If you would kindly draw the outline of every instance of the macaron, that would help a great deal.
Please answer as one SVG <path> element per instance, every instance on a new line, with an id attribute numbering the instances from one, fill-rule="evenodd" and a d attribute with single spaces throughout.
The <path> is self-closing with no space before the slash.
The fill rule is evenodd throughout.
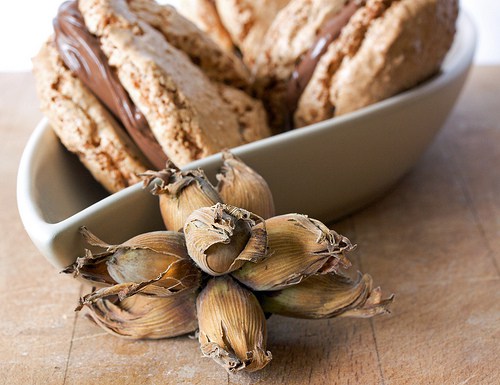
<path id="1" fill-rule="evenodd" d="M 124 131 L 121 125 L 109 111 L 97 98 L 65 65 L 58 52 L 53 39 L 49 39 L 41 48 L 38 54 L 33 60 L 33 68 L 38 96 L 41 110 L 48 119 L 53 130 L 59 138 L 62 144 L 71 152 L 77 155 L 82 164 L 89 170 L 97 181 L 109 192 L 115 192 L 140 181 L 137 174 L 146 171 L 147 160 L 141 156 L 138 148 Z"/>
<path id="2" fill-rule="evenodd" d="M 249 73 L 237 57 L 224 51 L 190 22 L 184 18 L 171 7 L 158 5 L 154 0 L 81 0 L 67 2 L 62 5 L 54 23 L 55 33 L 34 60 L 34 70 L 42 110 L 65 146 L 69 138 L 83 131 L 77 113 L 88 118 L 85 124 L 94 129 L 84 142 L 92 135 L 93 151 L 102 151 L 103 157 L 107 156 L 115 169 L 87 160 L 89 146 L 81 148 L 77 139 L 68 149 L 77 154 L 90 171 L 109 191 L 113 192 L 137 181 L 137 177 L 124 178 L 123 183 L 103 183 L 111 174 L 134 175 L 145 168 L 163 168 L 167 159 L 180 166 L 227 148 L 234 147 L 270 135 L 266 123 L 266 115 L 261 103 L 243 91 L 249 87 Z M 110 154 L 100 147 L 102 127 L 96 128 L 95 121 L 114 131 L 120 145 L 128 150 Z M 136 163 L 136 168 L 128 168 L 129 163 Z M 73 123 L 69 125 L 63 123 L 73 119 Z"/>
<path id="3" fill-rule="evenodd" d="M 269 28 L 261 45 L 261 52 L 256 61 L 254 69 L 255 85 L 257 93 L 268 107 L 272 129 L 276 132 L 286 129 L 304 126 L 352 111 L 392 96 L 424 81 L 438 72 L 443 60 L 453 41 L 458 10 L 458 0 L 291 0 L 287 6 L 280 11 Z"/>
<path id="4" fill-rule="evenodd" d="M 216 8 L 215 0 L 183 0 L 179 2 L 178 11 L 185 17 L 191 21 L 216 43 L 226 52 L 234 52 L 235 47 L 231 37 L 222 22 Z"/>
<path id="5" fill-rule="evenodd" d="M 198 25 L 223 46 L 230 49 L 232 43 L 232 48 L 237 50 L 248 67 L 252 68 L 256 58 L 260 54 L 262 40 L 279 11 L 288 4 L 290 0 L 183 0 L 181 4 L 181 10 Z M 231 43 L 228 44 L 227 38 Z"/>

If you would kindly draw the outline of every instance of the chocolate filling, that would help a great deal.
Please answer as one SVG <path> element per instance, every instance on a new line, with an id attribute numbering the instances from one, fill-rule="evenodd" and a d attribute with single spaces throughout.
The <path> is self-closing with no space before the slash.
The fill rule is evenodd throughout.
<path id="1" fill-rule="evenodd" d="M 299 100 L 306 87 L 311 79 L 316 68 L 321 58 L 326 52 L 329 45 L 339 37 L 342 30 L 348 23 L 350 19 L 358 9 L 364 5 L 367 1 L 351 0 L 344 5 L 342 10 L 330 19 L 325 22 L 321 29 L 315 42 L 306 54 L 302 58 L 296 66 L 287 85 L 287 105 L 288 115 L 287 129 L 293 129 L 293 116 L 298 105 Z"/>
<path id="2" fill-rule="evenodd" d="M 122 124 L 129 136 L 155 169 L 163 169 L 168 159 L 152 132 L 145 117 L 134 104 L 115 73 L 109 65 L 106 57 L 100 48 L 98 39 L 88 31 L 78 7 L 77 1 L 67 1 L 60 6 L 57 16 L 53 22 L 55 33 L 55 43 L 61 57 L 66 65 L 93 93 Z"/>

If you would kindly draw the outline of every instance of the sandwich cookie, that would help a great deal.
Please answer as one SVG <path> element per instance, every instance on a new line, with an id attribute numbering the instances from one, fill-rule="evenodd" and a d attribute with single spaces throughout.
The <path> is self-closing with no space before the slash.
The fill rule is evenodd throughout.
<path id="1" fill-rule="evenodd" d="M 38 54 L 33 60 L 33 69 L 41 110 L 48 119 L 52 128 L 64 146 L 71 152 L 76 154 L 81 162 L 91 173 L 96 180 L 109 192 L 115 192 L 140 181 L 137 174 L 146 171 L 146 160 L 140 157 L 137 147 L 123 130 L 122 126 L 76 75 L 67 68 L 60 56 L 52 38 L 44 44 Z"/>
<path id="2" fill-rule="evenodd" d="M 328 46 L 326 52 L 318 61 L 315 71 L 296 104 L 292 103 L 296 97 L 292 92 L 287 96 L 293 100 L 289 106 L 298 105 L 294 117 L 295 127 L 301 127 L 350 112 L 385 99 L 415 86 L 439 72 L 442 63 L 454 39 L 456 21 L 458 14 L 458 5 L 456 0 L 402 0 L 398 1 L 368 0 L 363 8 L 355 14 L 336 40 Z M 301 77 L 300 70 L 297 77 Z"/>
<path id="3" fill-rule="evenodd" d="M 225 51 L 228 52 L 234 52 L 235 47 L 229 33 L 222 23 L 216 8 L 215 0 L 183 0 L 179 2 L 178 10 L 181 14 L 192 22 L 205 33 Z"/>
<path id="4" fill-rule="evenodd" d="M 280 10 L 288 4 L 290 0 L 189 0 L 182 3 L 188 4 L 189 8 L 194 16 L 194 20 L 202 26 L 206 25 L 205 30 L 217 41 L 220 34 L 228 35 L 235 49 L 239 51 L 243 60 L 248 67 L 252 68 L 256 58 L 260 52 L 262 41 L 269 27 Z M 201 12 L 205 12 L 210 9 L 209 16 L 197 14 Z M 208 25 L 216 25 L 218 28 L 208 28 Z M 216 23 L 210 22 L 214 19 L 218 20 Z"/>
<path id="5" fill-rule="evenodd" d="M 269 28 L 261 45 L 261 50 L 254 67 L 255 82 L 254 86 L 257 94 L 263 101 L 268 111 L 272 131 L 276 133 L 283 131 L 286 120 L 288 109 L 286 103 L 287 85 L 297 64 L 312 46 L 317 38 L 322 26 L 341 12 L 346 2 L 342 0 L 291 0 L 278 14 Z"/>
<path id="6" fill-rule="evenodd" d="M 267 33 L 263 43 L 263 49 L 256 62 L 255 71 L 255 86 L 258 94 L 267 105 L 273 130 L 277 132 L 286 128 L 300 127 L 374 103 L 415 85 L 436 73 L 453 40 L 458 9 L 457 0 L 292 0 L 277 16 Z"/>
<path id="7" fill-rule="evenodd" d="M 153 0 L 128 0 L 129 9 L 141 20 L 150 25 L 163 34 L 166 40 L 172 45 L 189 56 L 190 60 L 200 68 L 210 80 L 242 89 L 248 90 L 250 83 L 250 73 L 241 60 L 232 53 L 223 51 L 208 35 L 204 33 L 191 22 L 179 14 L 174 7 L 167 5 L 161 5 Z"/>

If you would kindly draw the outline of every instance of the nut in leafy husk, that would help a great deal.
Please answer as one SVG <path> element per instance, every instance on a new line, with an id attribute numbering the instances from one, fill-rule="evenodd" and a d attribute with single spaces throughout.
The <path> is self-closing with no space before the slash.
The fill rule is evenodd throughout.
<path id="1" fill-rule="evenodd" d="M 130 338 L 157 338 L 170 337 L 191 332 L 199 325 L 199 340 L 203 354 L 212 358 L 230 372 L 259 370 L 267 365 L 273 356 L 266 349 L 267 332 L 264 311 L 294 317 L 306 318 L 367 317 L 385 313 L 393 298 L 382 299 L 380 288 L 373 289 L 371 276 L 364 275 L 352 280 L 340 274 L 340 268 L 351 266 L 345 254 L 354 248 L 350 241 L 318 221 L 299 214 L 290 214 L 266 219 L 245 209 L 220 202 L 221 198 L 201 171 L 181 172 L 172 165 L 167 170 L 145 173 L 147 185 L 155 178 L 161 179 L 152 191 L 160 196 L 160 207 L 167 228 L 181 230 L 185 233 L 162 232 L 143 234 L 119 245 L 108 245 L 87 231 L 83 231 L 88 242 L 106 251 L 94 255 L 90 251 L 65 271 L 109 285 L 82 297 L 78 308 L 87 307 L 92 318 L 109 333 Z M 265 216 L 271 215 L 274 210 L 269 189 L 259 176 L 232 155 L 226 153 L 223 172 L 219 177 L 219 189 L 225 200 L 244 206 Z M 202 275 L 194 263 L 213 277 L 205 277 L 206 285 L 198 295 Z M 255 295 L 250 289 L 258 291 Z"/>
<path id="2" fill-rule="evenodd" d="M 228 276 L 212 278 L 197 298 L 197 308 L 199 327 L 199 337 L 202 353 L 206 356 L 212 358 L 230 372 L 242 370 L 253 371 L 261 369 L 268 364 L 272 357 L 271 353 L 266 350 L 267 334 L 265 316 L 255 296 L 248 290 L 242 287 L 238 283 Z"/>
<path id="3" fill-rule="evenodd" d="M 219 182 L 217 186 L 218 191 L 224 203 L 245 209 L 265 219 L 269 218 L 275 215 L 275 210 L 274 203 L 271 191 L 265 179 L 230 152 L 224 152 L 222 156 L 224 162 L 220 173 L 216 176 Z"/>
<path id="4" fill-rule="evenodd" d="M 388 312 L 388 307 L 393 300 L 393 296 L 383 300 L 381 298 L 380 288 L 372 289 L 372 276 L 358 274 L 357 280 L 353 280 L 343 275 L 331 273 L 322 275 L 314 275 L 305 279 L 300 283 L 278 291 L 263 293 L 259 297 L 264 311 L 289 317 L 304 318 L 330 318 L 342 316 L 365 318 Z"/>
<path id="5" fill-rule="evenodd" d="M 222 275 L 238 269 L 247 261 L 255 262 L 264 257 L 266 249 L 267 240 L 265 226 L 260 227 L 253 230 L 257 217 L 246 210 L 219 203 L 211 207 L 207 207 L 196 210 L 189 216 L 184 227 L 187 249 L 190 256 L 203 271 L 214 276 Z"/>
<path id="6" fill-rule="evenodd" d="M 122 337 L 137 339 L 157 339 L 178 336 L 195 331 L 198 325 L 197 320 L 195 303 L 197 294 L 196 290 L 185 290 L 169 297 L 161 298 L 141 295 L 139 294 L 120 300 L 116 296 L 103 298 L 91 303 L 85 304 L 88 308 L 90 317 L 100 326 L 109 333 Z"/>
<path id="7" fill-rule="evenodd" d="M 196 209 L 213 205 L 221 200 L 220 196 L 201 170 L 181 171 L 170 162 L 165 170 L 159 171 L 149 171 L 143 174 L 144 184 L 146 186 L 150 185 L 153 181 L 158 180 L 150 192 L 159 196 L 160 211 L 165 225 L 168 230 L 181 231 L 188 216 Z"/>
<path id="8" fill-rule="evenodd" d="M 343 255 L 353 249 L 351 242 L 346 238 L 329 229 L 325 225 L 318 221 L 299 214 L 288 214 L 271 218 L 251 229 L 255 231 L 265 225 L 268 239 L 268 249 L 265 258 L 255 263 L 247 263 L 232 273 L 233 277 L 254 290 L 262 291 L 278 290 L 288 286 L 298 284 L 305 278 L 313 274 L 324 274 L 338 271 L 340 266 L 349 267 L 351 262 Z"/>
<path id="9" fill-rule="evenodd" d="M 168 231 L 160 231 L 147 233 L 136 236 L 119 245 L 109 245 L 95 236 L 87 228 L 82 228 L 81 231 L 85 239 L 90 245 L 104 249 L 103 253 L 93 254 L 87 250 L 85 257 L 78 258 L 76 262 L 63 271 L 67 273 L 81 274 L 86 279 L 93 280 L 96 270 L 100 273 L 97 280 L 112 285 L 121 284 L 117 287 L 106 288 L 94 293 L 93 297 L 102 292 L 108 295 L 112 292 L 121 293 L 122 297 L 132 294 L 137 291 L 152 295 L 163 296 L 190 288 L 196 288 L 200 285 L 201 273 L 188 256 L 183 233 Z M 104 265 L 107 269 L 107 274 L 105 282 L 101 277 L 105 275 L 99 267 Z"/>

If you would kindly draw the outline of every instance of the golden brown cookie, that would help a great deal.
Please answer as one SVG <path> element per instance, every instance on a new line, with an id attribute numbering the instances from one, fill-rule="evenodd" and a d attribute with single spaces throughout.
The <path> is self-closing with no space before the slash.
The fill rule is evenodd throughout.
<path id="1" fill-rule="evenodd" d="M 295 125 L 299 127 L 347 113 L 389 97 L 414 86 L 437 72 L 453 40 L 458 9 L 458 3 L 453 0 L 406 0 L 389 2 L 381 0 L 368 0 L 366 5 L 354 16 L 337 41 L 330 45 L 326 54 L 322 57 L 314 74 L 299 102 L 295 117 Z"/>
<path id="2" fill-rule="evenodd" d="M 221 21 L 231 37 L 235 45 L 241 53 L 243 61 L 252 69 L 256 57 L 260 54 L 262 41 L 266 33 L 279 11 L 288 4 L 290 0 L 215 0 L 216 8 Z"/>
<path id="3" fill-rule="evenodd" d="M 145 116 L 156 138 L 169 158 L 181 166 L 192 161 L 217 152 L 224 148 L 230 148 L 246 143 L 239 126 L 238 119 L 228 104 L 223 101 L 215 84 L 197 67 L 190 60 L 188 56 L 168 43 L 160 32 L 140 19 L 128 6 L 126 0 L 79 0 L 79 7 L 89 31 L 99 38 L 102 49 L 134 103 Z"/>
<path id="4" fill-rule="evenodd" d="M 215 0 L 182 0 L 179 5 L 179 12 L 185 17 L 190 20 L 199 28 L 204 32 L 226 52 L 234 52 L 235 48 L 231 36 L 223 24 L 217 11 L 215 3 Z"/>
<path id="5" fill-rule="evenodd" d="M 155 0 L 129 0 L 128 4 L 131 11 L 143 21 L 149 24 L 163 34 L 168 43 L 188 55 L 192 62 L 199 67 L 211 80 L 244 89 L 249 88 L 250 73 L 243 63 L 233 53 L 224 51 L 211 39 L 191 22 L 182 16 L 172 7 L 168 5 L 159 5 Z"/>
<path id="6" fill-rule="evenodd" d="M 115 192 L 139 181 L 137 174 L 146 170 L 142 160 L 138 158 L 136 146 L 123 134 L 119 124 L 88 89 L 66 68 L 57 51 L 52 38 L 44 44 L 37 56 L 33 60 L 33 69 L 35 76 L 37 92 L 41 103 L 41 110 L 48 118 L 51 126 L 67 149 L 77 155 L 82 163 L 87 167 L 97 181 L 101 183 L 109 192 Z"/>
<path id="7" fill-rule="evenodd" d="M 297 63 L 316 41 L 318 33 L 324 23 L 341 11 L 347 0 L 291 0 L 278 14 L 269 28 L 261 45 L 261 51 L 256 60 L 254 68 L 255 86 L 256 91 L 268 110 L 272 129 L 276 132 L 282 132 L 287 112 L 286 98 L 287 90 L 287 84 L 294 70 Z"/>
<path id="8" fill-rule="evenodd" d="M 181 8 L 187 17 L 191 19 L 216 41 L 223 40 L 222 45 L 228 49 L 234 50 L 236 48 L 240 53 L 243 60 L 248 67 L 252 68 L 254 63 L 262 48 L 262 41 L 269 27 L 280 10 L 288 4 L 290 0 L 188 0 L 181 2 Z"/>

